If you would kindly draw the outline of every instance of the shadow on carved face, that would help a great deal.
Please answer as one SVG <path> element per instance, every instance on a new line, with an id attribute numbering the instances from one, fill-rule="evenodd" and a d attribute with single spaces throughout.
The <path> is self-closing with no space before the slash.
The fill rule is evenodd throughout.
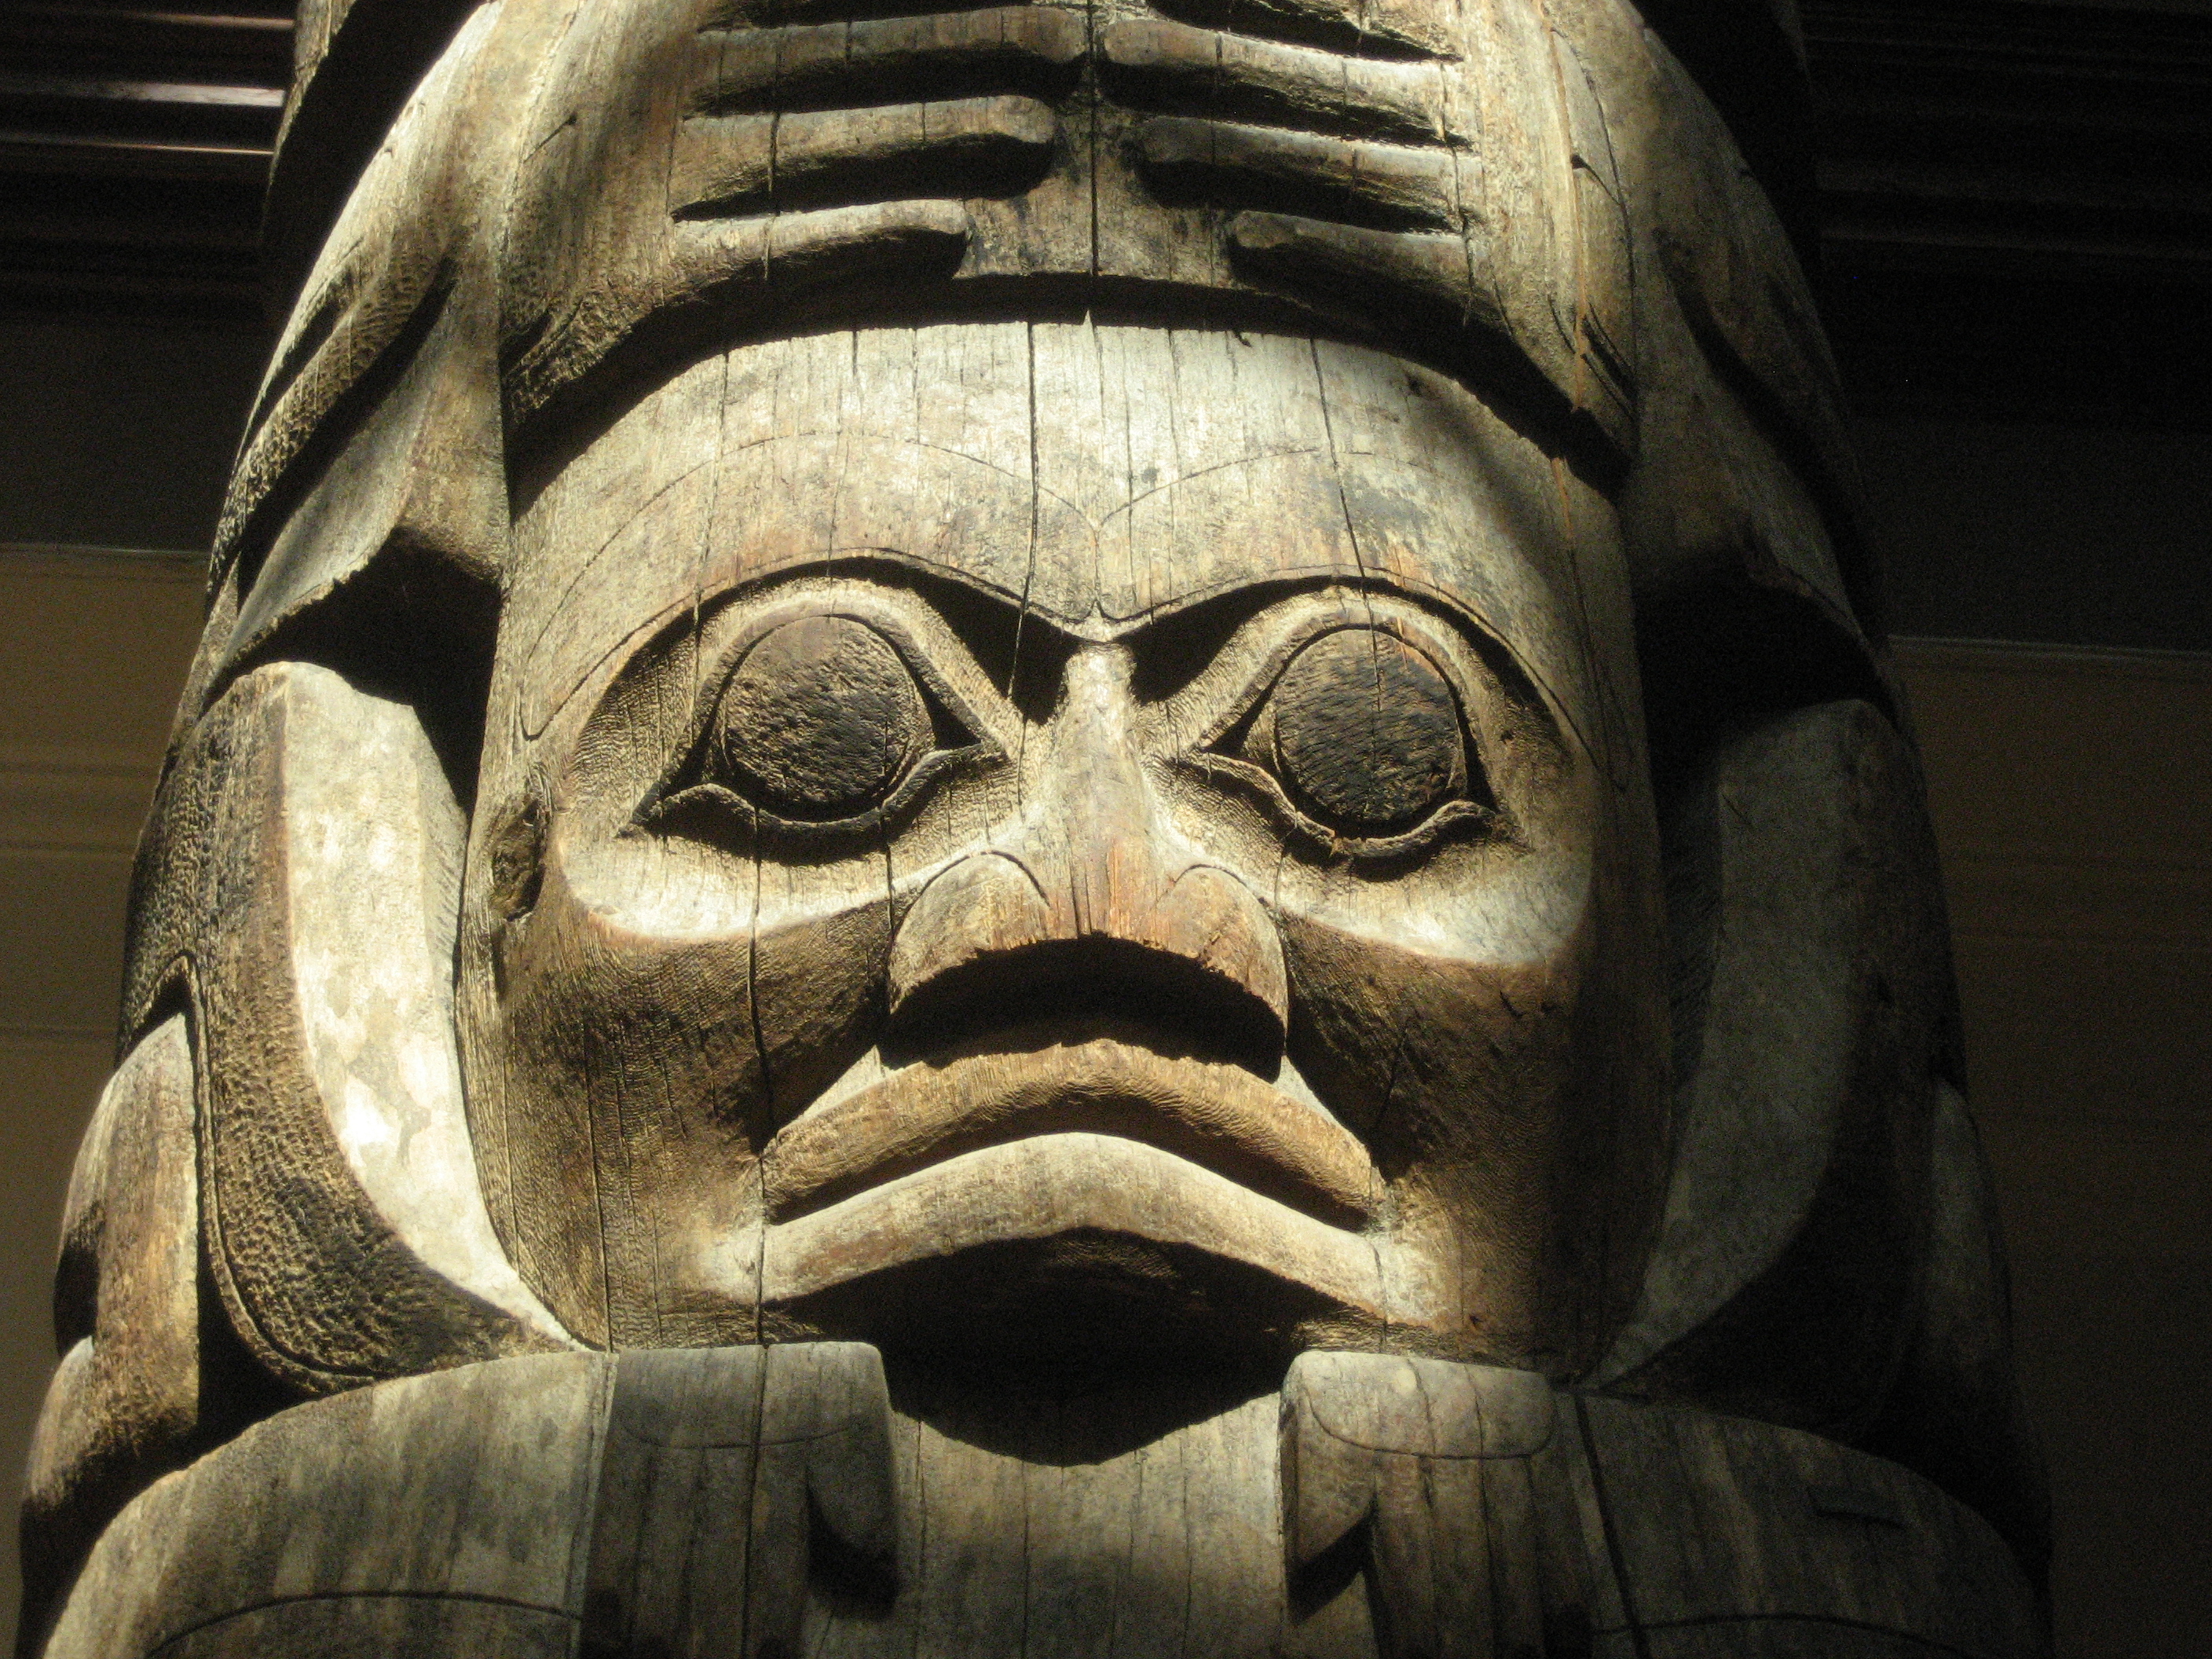
<path id="1" fill-rule="evenodd" d="M 1195 591 L 1175 592 L 1173 547 L 1153 605 L 1113 621 L 1074 579 L 1022 601 L 996 583 L 988 547 L 970 562 L 880 550 L 824 567 L 747 549 L 659 614 L 548 726 L 529 757 L 544 854 L 528 909 L 485 920 L 471 1046 L 473 1108 L 501 1142 L 493 1208 L 525 1273 L 577 1328 L 620 1345 L 821 1334 L 996 1357 L 1187 1360 L 1194 1350 L 1271 1363 L 1305 1346 L 1389 1341 L 1526 1358 L 1559 1152 L 1579 1110 L 1577 1036 L 1592 949 L 1595 769 L 1551 692 L 1571 665 L 1534 662 L 1460 600 L 1459 566 L 1511 555 L 1494 529 L 1401 557 L 1391 570 L 1281 568 L 1264 502 L 1243 527 L 1213 514 L 1206 529 L 1255 538 L 1244 579 L 1217 544 Z M 1336 502 L 1338 481 L 1313 457 L 1304 487 Z"/>

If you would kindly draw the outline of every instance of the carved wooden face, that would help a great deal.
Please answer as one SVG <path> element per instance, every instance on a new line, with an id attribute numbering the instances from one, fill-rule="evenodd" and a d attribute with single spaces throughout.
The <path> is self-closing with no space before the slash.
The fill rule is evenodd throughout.
<path id="1" fill-rule="evenodd" d="M 1649 890 L 1650 833 L 1622 699 L 1624 599 L 1601 503 L 1449 381 L 1378 355 L 1304 340 L 1074 326 L 970 326 L 857 333 L 750 347 L 703 364 L 644 400 L 537 490 L 521 512 L 469 884 L 463 949 L 471 1107 L 495 1217 L 525 1277 L 579 1333 L 628 1345 L 732 1340 L 759 1328 L 1025 1352 L 1211 1348 L 1259 1357 L 1350 1340 L 1571 1364 L 1629 1281 L 1656 1158 L 1656 961 L 1648 921 L 1619 896 Z"/>

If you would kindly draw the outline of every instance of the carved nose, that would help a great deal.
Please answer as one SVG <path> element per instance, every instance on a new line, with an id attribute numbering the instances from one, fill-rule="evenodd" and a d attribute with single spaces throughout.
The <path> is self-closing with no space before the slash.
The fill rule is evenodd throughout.
<path id="1" fill-rule="evenodd" d="M 1025 781 L 1024 822 L 1013 835 L 954 863 L 925 889 L 902 919 L 890 956 L 889 989 L 892 1029 L 901 1046 L 927 1050 L 983 1029 L 1046 1018 L 1131 1017 L 1271 1068 L 1280 1053 L 1287 1018 L 1287 982 L 1280 943 L 1263 908 L 1241 879 L 1201 860 L 1165 823 L 1132 734 L 1128 655 L 1121 647 L 1088 646 L 1070 659 L 1064 695 L 1034 771 Z"/>

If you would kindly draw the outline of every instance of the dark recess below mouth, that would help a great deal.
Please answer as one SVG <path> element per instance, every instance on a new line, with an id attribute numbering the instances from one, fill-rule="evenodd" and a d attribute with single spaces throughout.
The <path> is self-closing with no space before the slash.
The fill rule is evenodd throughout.
<path id="1" fill-rule="evenodd" d="M 873 1343 L 890 1352 L 962 1365 L 1024 1364 L 1061 1374 L 1146 1374 L 1279 1368 L 1309 1346 L 1344 1346 L 1354 1322 L 1317 1292 L 1203 1250 L 1088 1229 L 1073 1229 L 1048 1239 L 976 1246 L 953 1255 L 906 1263 L 818 1291 L 783 1309 L 764 1310 L 764 1328 Z"/>

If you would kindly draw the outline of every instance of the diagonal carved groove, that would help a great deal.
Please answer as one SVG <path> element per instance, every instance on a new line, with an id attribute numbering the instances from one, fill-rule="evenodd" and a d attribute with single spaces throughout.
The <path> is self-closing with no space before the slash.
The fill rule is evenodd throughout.
<path id="1" fill-rule="evenodd" d="M 1474 319 L 1503 331 L 1505 324 L 1492 303 L 1472 318 L 1467 248 L 1462 237 L 1438 234 L 1398 234 L 1273 213 L 1240 213 L 1229 227 L 1230 246 L 1241 262 L 1260 276 L 1331 291 L 1372 293 L 1378 287 L 1395 295 L 1399 307 L 1419 316 L 1425 327 L 1452 327 Z"/>
<path id="2" fill-rule="evenodd" d="M 1452 60 L 1457 57 L 1453 40 L 1455 9 L 1434 6 L 1426 0 L 1166 0 L 1156 9 L 1173 18 L 1205 28 L 1219 29 L 1285 44 L 1310 46 L 1364 58 L 1417 60 Z"/>
<path id="3" fill-rule="evenodd" d="M 1149 121 L 1139 131 L 1138 149 L 1146 179 L 1165 198 L 1192 198 L 1223 205 L 1265 210 L 1382 230 L 1440 230 L 1455 227 L 1451 159 L 1435 151 L 1338 140 L 1317 135 L 1167 116 Z"/>
<path id="4" fill-rule="evenodd" d="M 1109 26 L 1100 41 L 1101 82 L 1119 102 L 1164 113 L 1195 115 L 1415 144 L 1439 145 L 1450 140 L 1441 71 L 1432 64 L 1382 61 L 1207 30 L 1155 18 L 1127 18 Z"/>
<path id="5" fill-rule="evenodd" d="M 699 97 L 699 108 L 709 115 L 854 107 L 868 104 L 1015 93 L 1056 98 L 1073 88 L 1089 40 L 1082 15 L 1057 9 L 1002 6 L 976 11 L 745 31 L 705 38 L 720 47 L 719 66 Z"/>
<path id="6" fill-rule="evenodd" d="M 953 203 L 924 198 L 748 218 L 712 219 L 701 216 L 679 227 L 671 265 L 642 295 L 619 296 L 592 289 L 542 322 L 525 322 L 507 371 L 507 416 L 518 434 L 577 418 L 643 365 L 672 362 L 696 347 L 707 317 L 719 326 L 812 292 L 844 286 L 887 286 L 943 280 L 958 265 L 970 242 L 963 209 Z"/>
<path id="7" fill-rule="evenodd" d="M 1515 409 L 1518 418 L 1556 432 L 1595 469 L 1617 464 L 1607 435 L 1572 406 L 1561 386 L 1515 332 L 1488 269 L 1471 254 L 1468 238 L 1454 234 L 1390 231 L 1270 212 L 1237 213 L 1226 228 L 1229 248 L 1241 274 L 1257 283 L 1304 294 L 1388 323 L 1389 332 L 1413 349 L 1433 349 L 1445 341 L 1453 373 L 1480 376 L 1499 404 Z"/>
<path id="8" fill-rule="evenodd" d="M 797 24 L 840 24 L 871 20 L 923 17 L 995 8 L 1006 3 L 1002 0 L 733 0 L 711 15 L 701 32 L 708 34 L 727 30 L 757 29 Z"/>
<path id="9" fill-rule="evenodd" d="M 916 198 L 963 198 L 1017 193 L 1035 185 L 1049 160 L 1058 120 L 1047 105 L 1024 97 L 998 97 L 854 110 L 696 118 L 684 127 L 671 179 L 671 210 L 684 219 Z"/>

